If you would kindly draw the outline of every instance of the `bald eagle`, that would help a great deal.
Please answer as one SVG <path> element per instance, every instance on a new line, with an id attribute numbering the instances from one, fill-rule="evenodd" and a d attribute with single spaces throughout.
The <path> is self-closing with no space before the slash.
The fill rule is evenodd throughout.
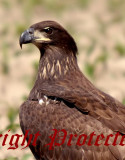
<path id="1" fill-rule="evenodd" d="M 34 44 L 40 50 L 40 58 L 37 78 L 28 98 L 21 106 L 19 115 L 21 128 L 24 134 L 26 130 L 29 130 L 30 134 L 34 134 L 39 131 L 40 135 L 36 142 L 36 147 L 30 144 L 30 148 L 34 156 L 38 160 L 120 160 L 125 159 L 125 149 L 124 145 L 119 145 L 120 139 L 119 137 L 117 141 L 118 144 L 111 145 L 115 140 L 110 136 L 109 139 L 110 144 L 104 145 L 107 136 L 112 135 L 118 132 L 123 137 L 125 133 L 125 106 L 115 99 L 98 89 L 86 78 L 80 70 L 77 63 L 77 54 L 78 52 L 76 44 L 74 40 L 68 32 L 59 24 L 53 21 L 42 21 L 31 26 L 21 34 L 19 41 L 21 48 L 23 44 L 30 43 Z M 50 149 L 48 144 L 51 142 L 50 136 L 52 138 L 53 129 L 60 131 L 63 129 L 69 134 L 74 135 L 72 138 L 71 144 L 67 145 L 67 140 L 60 146 L 59 143 Z M 83 145 L 83 138 L 79 143 L 82 145 L 75 145 L 79 141 L 75 136 L 80 135 L 89 135 L 94 132 L 97 136 L 102 134 L 105 136 L 100 138 L 100 142 L 97 147 L 94 144 L 97 139 L 93 135 L 92 143 L 88 145 L 90 139 Z"/>

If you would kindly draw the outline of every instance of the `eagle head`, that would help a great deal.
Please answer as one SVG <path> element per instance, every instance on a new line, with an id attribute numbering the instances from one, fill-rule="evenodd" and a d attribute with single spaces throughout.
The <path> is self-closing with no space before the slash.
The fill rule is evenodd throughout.
<path id="1" fill-rule="evenodd" d="M 30 28 L 26 30 L 21 34 L 19 42 L 22 49 L 22 45 L 28 43 L 32 43 L 37 46 L 40 50 L 50 46 L 53 46 L 68 50 L 72 51 L 73 53 L 77 53 L 77 48 L 76 44 L 74 40 L 70 35 L 61 25 L 56 22 L 52 21 L 44 21 L 37 23 L 31 26 L 30 27 Z"/>

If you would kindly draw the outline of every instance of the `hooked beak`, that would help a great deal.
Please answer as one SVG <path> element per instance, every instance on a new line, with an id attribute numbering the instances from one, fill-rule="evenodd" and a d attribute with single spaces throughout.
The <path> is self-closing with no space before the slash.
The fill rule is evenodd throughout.
<path id="1" fill-rule="evenodd" d="M 34 28 L 30 28 L 26 30 L 21 34 L 19 41 L 19 42 L 21 49 L 23 44 L 32 43 L 35 38 L 34 37 Z"/>

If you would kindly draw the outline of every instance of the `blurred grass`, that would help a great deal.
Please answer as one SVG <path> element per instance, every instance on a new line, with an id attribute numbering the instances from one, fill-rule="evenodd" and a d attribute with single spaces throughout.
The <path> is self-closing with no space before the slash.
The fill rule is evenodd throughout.
<path id="1" fill-rule="evenodd" d="M 125 1 L 123 0 L 109 0 L 107 4 L 109 8 L 112 12 L 115 11 L 119 11 L 119 9 L 124 9 L 122 8 L 125 7 Z M 120 11 L 121 11 L 122 10 L 120 10 Z"/>
<path id="2" fill-rule="evenodd" d="M 1 4 L 4 8 L 5 9 L 7 10 L 11 8 L 11 4 L 10 1 L 6 0 L 1 0 L 1 2 L 0 0 Z"/>
<path id="3" fill-rule="evenodd" d="M 10 156 L 3 159 L 4 160 L 18 160 L 18 158 L 16 156 L 15 158 Z"/>
<path id="4" fill-rule="evenodd" d="M 32 64 L 33 72 L 32 77 L 27 76 L 29 75 L 24 75 L 22 78 L 24 82 L 25 82 L 27 87 L 30 89 L 32 88 L 36 78 L 38 69 L 39 62 L 38 61 L 34 61 Z M 23 96 L 24 100 L 26 97 L 27 96 Z"/>
<path id="5" fill-rule="evenodd" d="M 9 130 L 11 130 L 12 133 L 15 133 L 18 128 L 20 127 L 18 123 L 15 123 L 15 121 L 17 117 L 19 112 L 17 108 L 16 109 L 16 105 L 15 108 L 13 107 L 8 106 L 8 108 L 7 115 L 6 115 L 8 119 L 8 123 L 9 122 L 7 126 L 6 125 L 4 129 L 0 131 L 1 134 Z"/>
<path id="6" fill-rule="evenodd" d="M 95 47 L 95 41 L 93 41 L 93 42 L 88 48 L 86 54 L 87 52 L 87 59 L 85 65 L 85 71 L 88 76 L 92 79 L 94 80 L 96 77 L 95 76 L 96 68 L 98 68 L 98 64 L 100 64 L 100 63 L 104 66 L 105 65 L 107 60 L 108 60 L 108 55 L 109 55 L 107 50 L 106 47 L 103 46 L 102 48 L 102 52 L 98 55 L 100 56 L 97 56 L 93 62 L 94 63 L 90 63 L 89 57 L 91 57 L 91 53 L 92 54 Z"/>
<path id="7" fill-rule="evenodd" d="M 6 128 L 6 130 L 9 130 L 10 128 L 11 132 L 17 132 L 15 131 L 19 128 L 19 124 L 15 123 L 15 121 L 17 117 L 19 112 L 17 108 L 16 107 L 14 108 L 15 107 L 12 107 L 8 108 L 8 112 L 7 115 L 9 122 L 9 124 Z"/>
<path id="8" fill-rule="evenodd" d="M 115 50 L 116 50 L 119 56 L 125 56 L 125 44 L 119 43 L 118 42 L 115 46 Z"/>
<path id="9" fill-rule="evenodd" d="M 2 160 L 28 160 L 31 157 L 31 154 L 26 154 L 21 159 L 16 157 L 9 156 L 3 159 Z M 1 160 L 1 159 L 0 160 Z"/>
<path id="10" fill-rule="evenodd" d="M 6 42 L 4 42 L 2 48 L 2 54 L 3 52 L 2 56 L 3 54 L 2 64 L 1 62 L 2 69 L 2 73 L 5 74 L 9 74 L 9 59 L 8 52 L 9 44 Z"/>
<path id="11" fill-rule="evenodd" d="M 16 28 L 16 31 L 15 29 L 17 36 L 20 36 L 23 31 L 27 28 L 27 26 L 22 24 L 15 24 Z"/>

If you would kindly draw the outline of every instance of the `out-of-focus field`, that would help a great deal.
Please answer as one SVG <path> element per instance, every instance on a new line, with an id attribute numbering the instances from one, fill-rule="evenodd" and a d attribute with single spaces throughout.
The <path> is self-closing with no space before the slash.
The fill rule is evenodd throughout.
<path id="1" fill-rule="evenodd" d="M 125 0 L 71 0 L 67 1 L 49 0 L 0 0 L 0 71 L 0 133 L 11 135 L 17 133 L 22 135 L 19 125 L 18 111 L 21 104 L 26 98 L 33 85 L 37 69 L 39 57 L 39 51 L 31 44 L 23 46 L 23 50 L 20 49 L 19 44 L 19 35 L 32 24 L 44 20 L 55 20 L 64 26 L 75 39 L 79 49 L 78 62 L 80 67 L 83 72 L 97 87 L 113 96 L 123 103 L 125 103 Z M 22 150 L 19 148 L 15 150 L 7 150 L 8 145 L 2 146 L 2 142 L 3 138 L 1 136 L 0 141 L 0 160 L 32 160 L 34 159 L 29 149 Z M 7 133 L 9 129 L 11 129 L 11 133 Z"/>

